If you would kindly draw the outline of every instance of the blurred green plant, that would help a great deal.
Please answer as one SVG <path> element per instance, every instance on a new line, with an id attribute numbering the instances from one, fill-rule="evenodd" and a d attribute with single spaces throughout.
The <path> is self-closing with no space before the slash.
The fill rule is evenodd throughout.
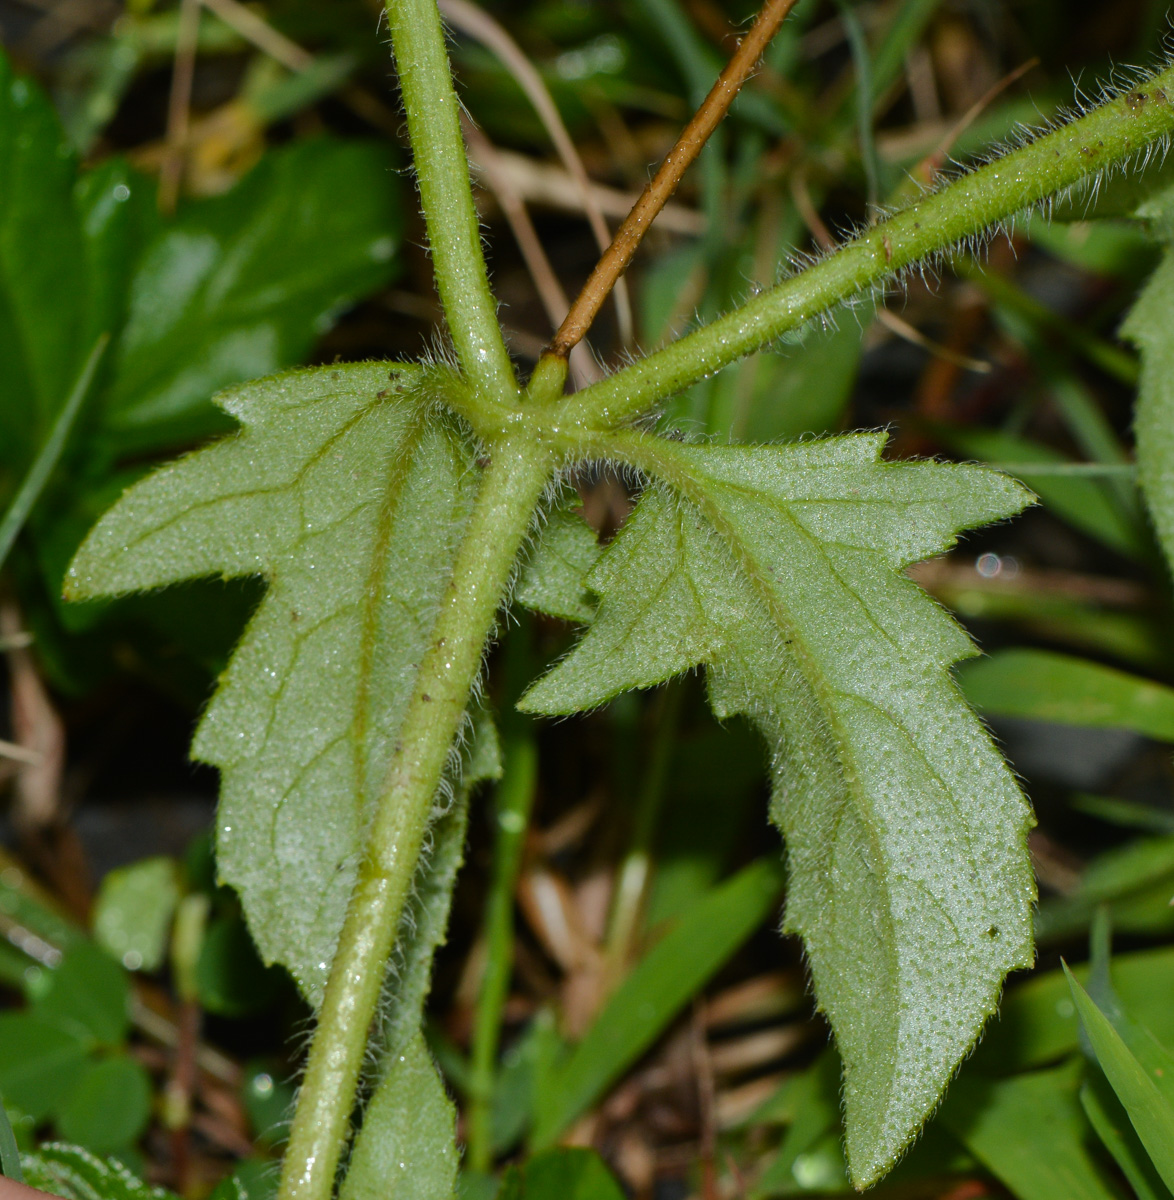
<path id="1" fill-rule="evenodd" d="M 283 1194 L 327 1195 L 364 1053 L 377 1054 L 342 1192 L 447 1195 L 457 1186 L 453 1112 L 419 1032 L 433 949 L 443 938 L 471 784 L 501 773 L 485 719 L 459 776 L 450 745 L 537 500 L 557 470 L 601 458 L 653 480 L 617 538 L 602 552 L 591 529 L 557 502 L 525 550 L 517 602 L 589 628 L 578 648 L 530 694 L 536 710 L 572 711 L 705 663 L 719 715 L 747 712 L 792 766 L 778 771 L 775 818 L 788 832 L 791 925 L 806 932 L 817 992 L 840 1044 L 790 1080 L 762 1113 L 788 1129 L 752 1195 L 834 1191 L 878 1177 L 914 1137 L 993 1006 L 1006 968 L 1030 962 L 1024 802 L 946 678 L 970 644 L 896 572 L 951 543 L 958 529 L 1016 511 L 1025 493 L 976 469 L 881 464 L 875 438 L 744 448 L 841 430 L 871 317 L 812 322 L 835 305 L 1060 188 L 1163 142 L 1169 122 L 1164 76 L 867 228 L 841 251 L 777 284 L 777 265 L 804 236 L 795 213 L 743 236 L 765 138 L 800 130 L 810 142 L 816 207 L 846 161 L 870 199 L 907 198 L 896 161 L 872 144 L 873 113 L 937 8 L 932 1 L 905 5 L 872 43 L 851 6 L 844 13 L 857 82 L 818 114 L 796 93 L 747 92 L 734 108 L 735 147 L 710 145 L 700 166 L 709 234 L 655 264 L 644 287 L 643 340 L 665 347 L 559 405 L 560 365 L 546 360 L 523 395 L 504 350 L 482 266 L 441 44 L 428 4 L 402 4 L 392 29 L 441 294 L 460 366 L 337 366 L 235 389 L 211 407 L 211 392 L 298 361 L 338 308 L 391 277 L 401 201 L 377 152 L 322 140 L 271 152 L 233 192 L 158 221 L 136 175 L 109 163 L 45 193 L 65 216 L 61 258 L 94 263 L 83 297 L 107 287 L 106 265 L 122 272 L 109 298 L 63 311 L 54 349 L 12 334 L 22 369 L 11 394 L 37 396 L 41 415 L 13 432 L 10 491 L 52 447 L 50 430 L 100 331 L 114 338 L 58 471 L 24 529 L 12 575 L 57 681 L 82 686 L 73 635 L 154 621 L 206 667 L 218 665 L 257 591 L 190 591 L 197 607 L 227 612 L 226 630 L 197 638 L 177 592 L 56 608 L 56 586 L 85 526 L 152 458 L 243 422 L 244 431 L 142 481 L 100 525 L 75 565 L 76 592 L 120 592 L 207 576 L 263 576 L 269 589 L 202 727 L 195 750 L 225 772 L 218 857 L 266 957 L 286 963 L 321 1013 Z M 713 890 L 728 854 L 719 819 L 673 813 L 660 872 L 635 892 L 641 956 L 573 1047 L 543 1010 L 497 1061 L 510 939 L 489 932 L 497 986 L 484 986 L 472 1065 L 430 1029 L 430 1047 L 479 1117 L 477 1170 L 518 1144 L 545 1147 L 605 1095 L 778 903 L 781 870 L 764 859 Z M 892 1178 L 982 1167 L 1024 1200 L 1116 1194 L 1090 1128 L 1142 1199 L 1165 1194 L 1144 1151 L 1164 1116 L 1103 1024 L 1113 1017 L 1054 972 L 1016 990 L 919 1145 Z M 1013 416 L 1000 431 L 926 421 L 940 443 L 1021 477 L 1057 517 L 1145 571 L 1161 571 L 1127 453 L 1070 366 L 1071 354 L 1129 385 L 1139 369 L 1130 354 L 971 271 L 1004 330 L 1037 364 L 1069 438 L 1066 451 L 1023 435 Z M 1172 737 L 1168 686 L 1072 655 L 1010 648 L 958 671 L 965 696 L 984 714 Z M 1084 931 L 1106 901 L 1123 929 L 1165 932 L 1174 871 L 1167 827 L 1112 796 L 1085 803 L 1098 818 L 1157 834 L 1106 852 L 1035 924 L 1041 942 Z M 1112 614 L 1070 597 L 927 583 L 947 600 L 1147 671 L 1166 645 L 1160 614 Z M 547 74 L 568 119 L 581 124 L 615 102 L 678 111 L 668 79 L 633 81 L 631 42 L 588 13 L 541 11 L 547 34 L 583 40 Z M 178 895 L 174 865 L 156 860 L 109 879 L 100 898 L 95 935 L 129 967 L 159 964 Z M 210 1012 L 242 1016 L 265 988 L 240 915 L 194 895 L 190 991 Z M 1138 275 L 1150 234 L 1165 239 L 1160 172 L 1147 171 L 1119 210 L 1150 222 L 1123 227 L 1094 219 L 1088 239 L 1032 222 L 1033 237 L 1090 269 Z M 1139 445 L 1140 484 L 1161 536 L 1168 469 L 1161 426 L 1165 330 L 1161 268 L 1127 326 L 1140 348 L 1143 409 L 1154 432 Z M 611 1196 L 616 1185 L 588 1153 L 542 1150 L 506 1173 L 501 1194 Z M 675 4 L 647 0 L 632 26 L 663 40 L 694 104 L 702 99 L 718 60 Z M 508 732 L 494 880 L 503 929 L 532 797 Z M 492 60 L 461 50 L 469 84 L 505 138 L 527 136 L 519 91 Z M 19 235 L 12 250 L 13 304 L 36 329 L 47 310 Z M 1168 985 L 1168 954 L 1117 960 L 1132 1004 Z M 65 144 L 30 85 L 12 82 L 13 102 L 57 155 Z M 123 253 L 96 234 L 101 171 L 109 211 L 128 214 Z M 802 6 L 767 56 L 785 73 L 812 6 Z M 1076 1058 L 1078 1010 L 1111 1087 Z M 974 148 L 1012 125 L 1010 104 L 963 138 Z M 101 107 L 70 119 L 74 144 L 91 142 Z M 664 785 L 651 768 L 642 798 L 654 828 Z M 969 820 L 981 850 L 941 859 Z M 346 75 L 302 80 L 290 111 Z M 306 253 L 329 215 L 331 255 Z M 837 1095 L 843 1071 L 848 1101 L 846 1163 Z M 940 885 L 965 899 L 928 905 L 918 897 Z M 900 818 L 885 809 L 892 779 L 903 779 Z M 460 1187 L 494 1192 L 493 1178 L 466 1172 Z M 970 760 L 942 786 L 942 754 Z M 622 428 L 656 413 L 658 437 Z M 649 849 L 638 817 L 632 861 Z M 835 801 L 843 842 L 826 837 Z M 1001 819 L 979 807 L 1000 796 Z"/>

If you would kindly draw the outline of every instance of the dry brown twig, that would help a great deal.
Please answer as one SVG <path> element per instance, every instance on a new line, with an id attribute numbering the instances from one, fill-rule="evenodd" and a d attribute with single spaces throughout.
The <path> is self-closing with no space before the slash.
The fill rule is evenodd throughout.
<path id="1" fill-rule="evenodd" d="M 161 169 L 158 194 L 158 208 L 165 213 L 173 213 L 178 200 L 191 124 L 191 101 L 197 51 L 201 0 L 181 0 L 179 23 L 167 118 L 166 153 Z"/>
<path id="2" fill-rule="evenodd" d="M 623 274 L 652 223 L 723 118 L 764 51 L 797 0 L 767 0 L 754 23 L 703 102 L 628 215 L 582 289 L 547 350 L 547 354 L 564 359 L 587 332 L 612 289 Z"/>
<path id="3" fill-rule="evenodd" d="M 0 608 L 0 633 L 8 646 L 7 658 L 10 681 L 14 744 L 6 743 L 0 754 L 23 763 L 16 777 L 13 821 L 23 833 L 47 828 L 57 819 L 61 782 L 65 760 L 65 729 L 38 671 L 31 650 L 20 644 L 21 620 L 15 605 L 9 601 Z"/>
<path id="4" fill-rule="evenodd" d="M 449 23 L 482 43 L 500 60 L 524 92 L 545 128 L 560 159 L 578 191 L 583 210 L 601 252 L 605 253 L 612 238 L 586 170 L 546 85 L 538 71 L 507 31 L 492 16 L 467 0 L 439 0 L 440 12 Z M 620 341 L 627 347 L 632 343 L 634 332 L 631 303 L 626 286 L 621 284 L 614 290 Z"/>

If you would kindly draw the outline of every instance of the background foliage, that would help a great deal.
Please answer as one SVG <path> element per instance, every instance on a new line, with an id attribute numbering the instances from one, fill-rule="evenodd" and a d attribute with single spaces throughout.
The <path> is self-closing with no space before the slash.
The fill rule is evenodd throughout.
<path id="1" fill-rule="evenodd" d="M 252 9 L 143 3 L 0 6 L 0 507 L 6 507 L 44 444 L 101 333 L 110 335 L 54 470 L 2 566 L 10 802 L 0 871 L 0 1086 L 28 1179 L 67 1196 L 143 1191 L 126 1167 L 183 1196 L 262 1194 L 272 1185 L 306 1014 L 290 979 L 263 968 L 232 892 L 217 884 L 207 834 L 216 779 L 186 761 L 189 733 L 260 591 L 251 581 L 189 584 L 130 599 L 64 605 L 61 578 L 84 532 L 130 481 L 230 425 L 212 392 L 302 362 L 419 356 L 437 315 L 386 50 L 365 5 L 278 0 Z M 1173 1186 L 1174 811 L 1171 590 L 1157 541 L 1137 496 L 1132 431 L 1154 431 L 1136 465 L 1154 496 L 1168 496 L 1168 201 L 1111 191 L 999 238 L 983 259 L 912 281 L 879 312 L 840 313 L 837 322 L 777 350 L 757 355 L 682 394 L 661 419 L 717 442 L 793 439 L 813 432 L 888 425 L 890 458 L 931 454 L 1003 465 L 1039 494 L 1040 506 L 915 570 L 987 651 L 956 671 L 1025 783 L 1041 824 L 1031 838 L 1040 897 L 1035 970 L 1015 976 L 999 1017 L 906 1161 L 881 1187 L 892 1195 L 1164 1197 Z M 415 1069 L 430 1051 L 442 1067 L 465 1145 L 462 1194 L 583 1197 L 835 1194 L 845 1190 L 837 1064 L 815 1017 L 796 946 L 774 934 L 783 886 L 764 759 L 754 733 L 710 716 L 698 680 L 619 698 L 585 719 L 542 725 L 510 708 L 528 681 L 570 646 L 572 623 L 595 615 L 590 596 L 535 596 L 537 571 L 518 597 L 567 621 L 520 615 L 490 664 L 487 690 L 503 715 L 501 784 L 464 796 L 439 847 L 454 870 L 467 847 L 428 1006 L 427 1045 L 404 1043 L 404 1085 L 422 1109 L 451 1103 Z M 638 344 L 648 348 L 773 280 L 780 262 L 1072 99 L 1070 74 L 1107 78 L 1115 60 L 1145 60 L 1160 50 L 1165 6 L 906 0 L 904 3 L 800 4 L 630 274 Z M 538 66 L 614 223 L 729 52 L 730 29 L 751 11 L 729 3 L 537 1 L 489 6 Z M 496 281 L 514 351 L 531 360 L 550 329 L 503 215 L 520 196 L 572 292 L 595 258 L 581 199 L 512 72 L 458 26 L 453 48 L 464 105 L 490 141 L 473 143 Z M 609 538 L 631 510 L 622 479 L 583 476 L 571 505 Z M 569 510 L 545 545 L 582 573 L 594 542 Z M 381 1187 L 388 1171 L 359 1141 L 349 1194 Z M 594 349 L 620 361 L 625 331 L 608 310 Z M 501 776 L 496 749 L 467 782 Z"/>

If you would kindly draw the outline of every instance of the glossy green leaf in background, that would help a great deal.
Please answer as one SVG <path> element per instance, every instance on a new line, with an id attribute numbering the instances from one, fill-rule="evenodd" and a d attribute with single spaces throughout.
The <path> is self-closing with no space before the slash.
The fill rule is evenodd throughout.
<path id="1" fill-rule="evenodd" d="M 385 283 L 392 276 L 400 238 L 399 182 L 387 152 L 378 145 L 314 139 L 271 152 L 226 196 L 191 204 L 147 246 L 130 285 L 128 317 L 116 355 L 116 370 L 106 402 L 105 426 L 121 453 L 171 447 L 229 426 L 210 401 L 215 392 L 231 384 L 272 373 L 301 360 L 344 307 Z"/>
<path id="2" fill-rule="evenodd" d="M 1174 688 L 1083 659 L 1041 650 L 1014 649 L 1001 651 L 958 668 L 959 681 L 966 696 L 980 711 L 996 716 L 1011 716 L 1083 726 L 1132 730 L 1159 740 L 1174 742 Z"/>

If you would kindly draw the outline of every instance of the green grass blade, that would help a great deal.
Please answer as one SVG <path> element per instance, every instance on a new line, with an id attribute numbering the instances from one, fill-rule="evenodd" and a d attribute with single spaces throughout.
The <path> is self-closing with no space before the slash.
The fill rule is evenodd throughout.
<path id="1" fill-rule="evenodd" d="M 60 456 L 79 411 L 90 389 L 95 373 L 109 341 L 109 335 L 104 333 L 99 336 L 49 434 L 3 518 L 0 522 L 0 567 L 4 562 L 13 544 L 41 493 Z"/>
<path id="2" fill-rule="evenodd" d="M 23 1183 L 23 1172 L 21 1167 L 19 1147 L 2 1101 L 0 1101 L 0 1172 L 5 1177 L 19 1183 Z"/>
<path id="3" fill-rule="evenodd" d="M 1053 1070 L 1034 1072 L 997 1082 L 966 1074 L 955 1083 L 938 1119 L 1019 1200 L 1115 1200 L 1116 1193 L 1105 1180 L 1086 1146 L 1087 1126 L 1077 1097 L 1081 1068 L 1077 1061 Z"/>
<path id="4" fill-rule="evenodd" d="M 1098 1137 L 1116 1162 L 1140 1200 L 1170 1200 L 1170 1193 L 1156 1173 L 1122 1106 L 1102 1074 L 1098 1070 L 1096 1078 L 1087 1080 L 1080 1090 L 1080 1101 L 1087 1117 Z"/>
<path id="5" fill-rule="evenodd" d="M 1107 1018 L 1065 967 L 1071 992 L 1082 1023 L 1102 1068 L 1128 1115 L 1142 1143 L 1167 1187 L 1174 1187 L 1174 1112 L 1152 1079 Z"/>
<path id="6" fill-rule="evenodd" d="M 1161 741 L 1174 742 L 1174 689 L 1130 674 L 1075 657 L 1038 650 L 1012 649 L 963 665 L 957 675 L 966 698 L 983 713 L 1089 727 L 1131 730 Z"/>
<path id="7" fill-rule="evenodd" d="M 600 1099 L 612 1082 L 655 1041 L 690 999 L 773 910 L 783 887 L 783 870 L 780 862 L 765 858 L 750 865 L 690 909 L 679 925 L 651 950 L 614 995 L 561 1069 L 556 1070 L 545 1089 L 546 1103 L 538 1103 L 534 1146 L 547 1147 L 575 1120 Z"/>

